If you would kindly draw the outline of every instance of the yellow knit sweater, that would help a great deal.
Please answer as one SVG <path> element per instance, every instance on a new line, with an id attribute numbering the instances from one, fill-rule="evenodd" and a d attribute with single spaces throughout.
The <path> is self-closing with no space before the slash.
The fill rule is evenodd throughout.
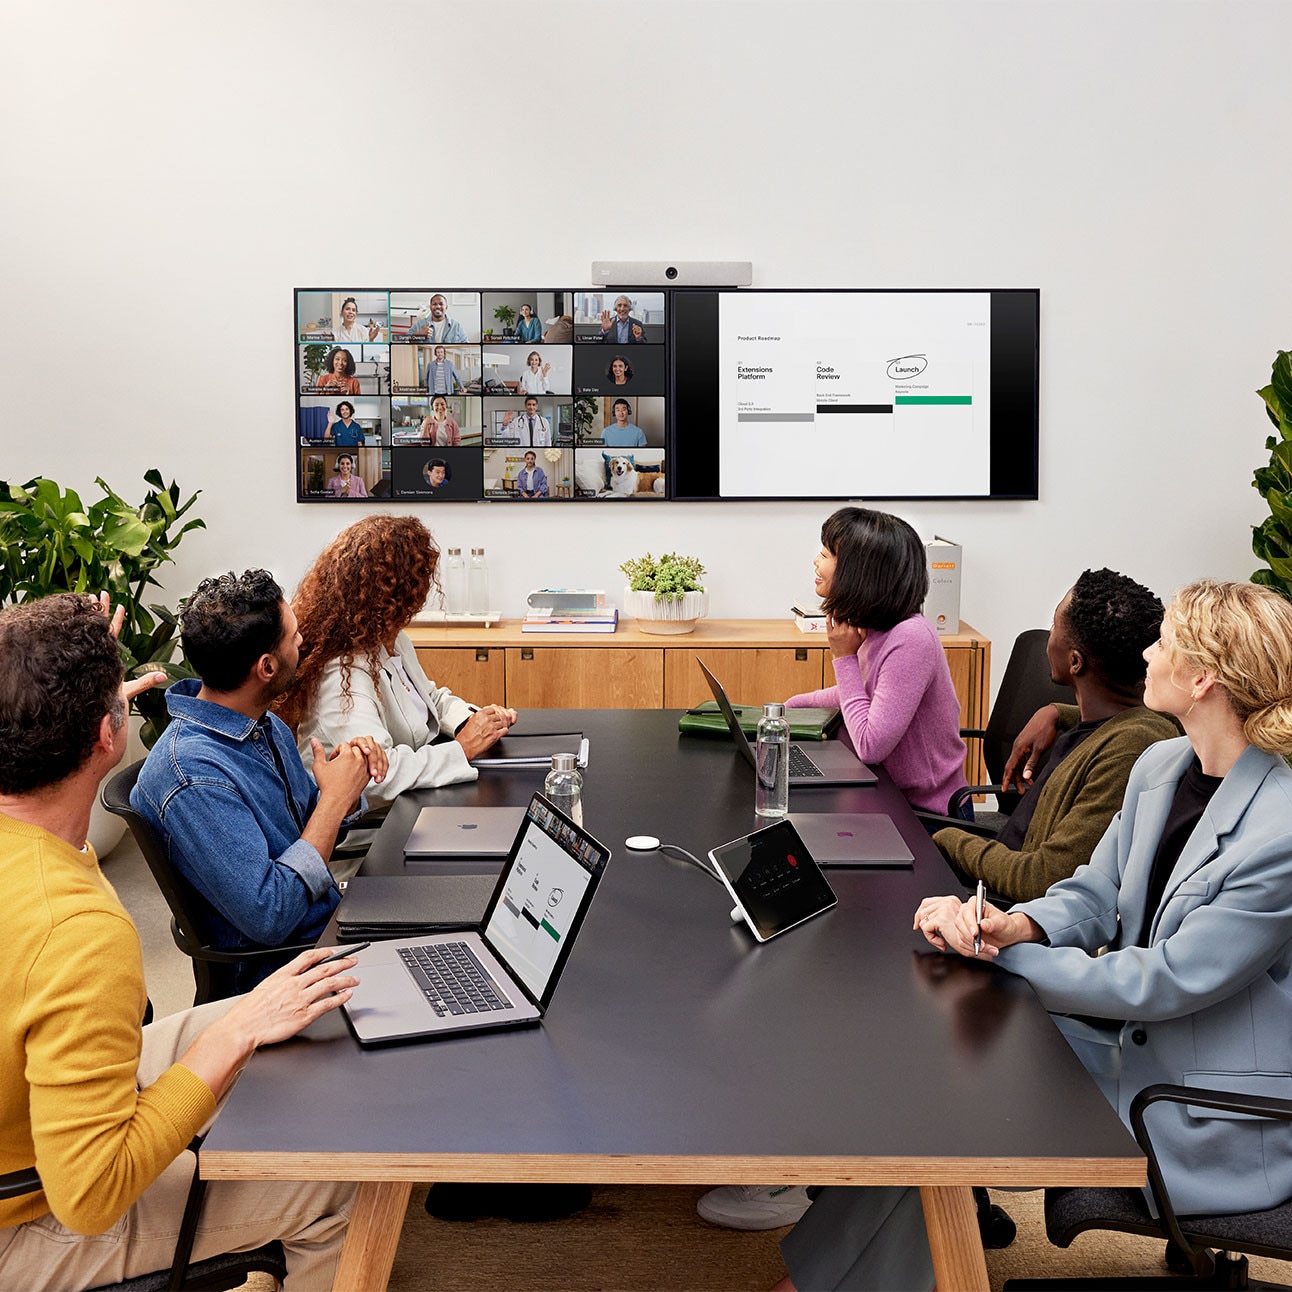
<path id="1" fill-rule="evenodd" d="M 0 814 L 0 942 L 6 987 L 0 999 L 0 1173 L 36 1165 L 44 1191 L 0 1203 L 0 1228 L 15 1226 L 50 1211 L 71 1230 L 88 1234 L 106 1231 L 181 1151 L 215 1108 L 212 1092 L 194 1073 L 177 1063 L 143 1092 L 135 1086 L 146 996 L 138 934 L 90 849 L 82 853 L 47 831 Z"/>

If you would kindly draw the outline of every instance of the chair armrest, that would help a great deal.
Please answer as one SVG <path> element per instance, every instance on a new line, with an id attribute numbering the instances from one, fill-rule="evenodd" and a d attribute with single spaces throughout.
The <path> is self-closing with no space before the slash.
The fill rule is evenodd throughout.
<path id="1" fill-rule="evenodd" d="M 0 1175 L 0 1200 L 7 1200 L 39 1191 L 43 1187 L 35 1166 Z"/>
<path id="2" fill-rule="evenodd" d="M 993 838 L 996 832 L 991 826 L 962 818 L 945 814 L 933 813 L 916 808 L 915 815 L 920 822 L 935 829 L 950 828 L 957 828 L 983 838 Z"/>
<path id="3" fill-rule="evenodd" d="M 1159 1083 L 1144 1088 L 1135 1097 L 1130 1108 L 1131 1130 L 1146 1156 L 1149 1186 L 1169 1236 L 1187 1256 L 1199 1278 L 1210 1278 L 1214 1272 L 1214 1259 L 1207 1249 L 1195 1246 L 1183 1235 L 1163 1177 L 1145 1120 L 1145 1112 L 1153 1103 L 1166 1102 L 1288 1121 L 1292 1121 L 1292 1100 L 1242 1094 L 1205 1088 Z"/>
<path id="4" fill-rule="evenodd" d="M 967 786 L 953 792 L 949 802 L 949 808 L 956 810 L 977 795 L 986 794 L 1000 795 L 1003 791 L 1003 787 L 997 784 L 990 784 L 986 785 Z"/>

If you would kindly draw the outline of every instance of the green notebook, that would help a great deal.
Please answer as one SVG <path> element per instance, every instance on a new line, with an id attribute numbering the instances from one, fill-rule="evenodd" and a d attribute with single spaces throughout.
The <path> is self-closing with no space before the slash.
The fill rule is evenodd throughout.
<path id="1" fill-rule="evenodd" d="M 786 708 L 785 713 L 792 740 L 825 740 L 838 723 L 840 716 L 839 708 Z M 689 734 L 730 736 L 728 726 L 715 701 L 709 700 L 686 711 L 679 720 L 679 729 L 682 734 Z M 758 723 L 762 715 L 762 705 L 732 705 L 744 733 L 751 739 L 756 737 Z"/>

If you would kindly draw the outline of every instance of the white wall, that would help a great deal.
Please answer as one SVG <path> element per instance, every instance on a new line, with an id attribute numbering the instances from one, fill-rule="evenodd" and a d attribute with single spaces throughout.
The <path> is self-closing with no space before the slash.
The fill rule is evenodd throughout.
<path id="1" fill-rule="evenodd" d="M 1265 382 L 1276 347 L 1288 347 L 1286 80 L 1292 4 L 1135 1 L 724 4 L 711 0 L 410 5 L 406 0 L 226 0 L 216 8 L 148 0 L 8 0 L 0 40 L 9 51 L 0 302 L 7 360 L 4 476 L 18 482 L 40 472 L 89 490 L 98 473 L 128 496 L 151 465 L 195 488 L 210 531 L 187 537 L 168 590 L 177 597 L 208 571 L 265 563 L 290 587 L 352 510 L 294 504 L 292 287 L 320 283 L 580 284 L 593 258 L 752 259 L 756 286 L 1038 286 L 1042 291 L 1041 501 L 894 505 L 918 528 L 965 544 L 963 615 L 998 644 L 997 675 L 1015 632 L 1040 623 L 1082 567 L 1110 564 L 1165 592 L 1200 573 L 1244 579 L 1255 565 L 1247 542 L 1262 505 L 1249 484 L 1268 427 L 1254 389 Z M 528 588 L 548 582 L 620 587 L 616 563 L 644 548 L 693 550 L 707 564 L 715 616 L 776 616 L 807 587 L 825 504 L 753 504 L 523 508 L 483 504 L 419 509 L 444 545 L 486 545 L 502 610 L 518 615 Z M 568 195 L 525 217 L 486 196 L 507 187 L 497 148 L 462 142 L 495 132 L 479 115 L 481 87 L 497 69 L 498 34 L 534 68 L 564 69 L 525 126 L 549 192 Z M 426 86 L 419 100 L 380 92 L 418 66 Z M 152 338 L 150 371 L 121 359 L 126 338 Z M 560 97 L 589 68 L 611 69 L 574 100 Z M 410 163 L 409 120 L 417 113 L 419 147 Z"/>

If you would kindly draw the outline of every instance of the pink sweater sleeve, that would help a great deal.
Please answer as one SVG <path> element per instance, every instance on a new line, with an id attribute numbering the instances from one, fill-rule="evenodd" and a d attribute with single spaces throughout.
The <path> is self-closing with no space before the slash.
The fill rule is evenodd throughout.
<path id="1" fill-rule="evenodd" d="M 859 656 L 846 655 L 834 659 L 837 700 L 856 753 L 865 762 L 884 762 L 904 736 L 933 677 L 936 660 L 912 642 L 905 647 L 887 650 L 876 659 L 868 661 L 872 684 L 868 689 L 862 679 Z"/>

